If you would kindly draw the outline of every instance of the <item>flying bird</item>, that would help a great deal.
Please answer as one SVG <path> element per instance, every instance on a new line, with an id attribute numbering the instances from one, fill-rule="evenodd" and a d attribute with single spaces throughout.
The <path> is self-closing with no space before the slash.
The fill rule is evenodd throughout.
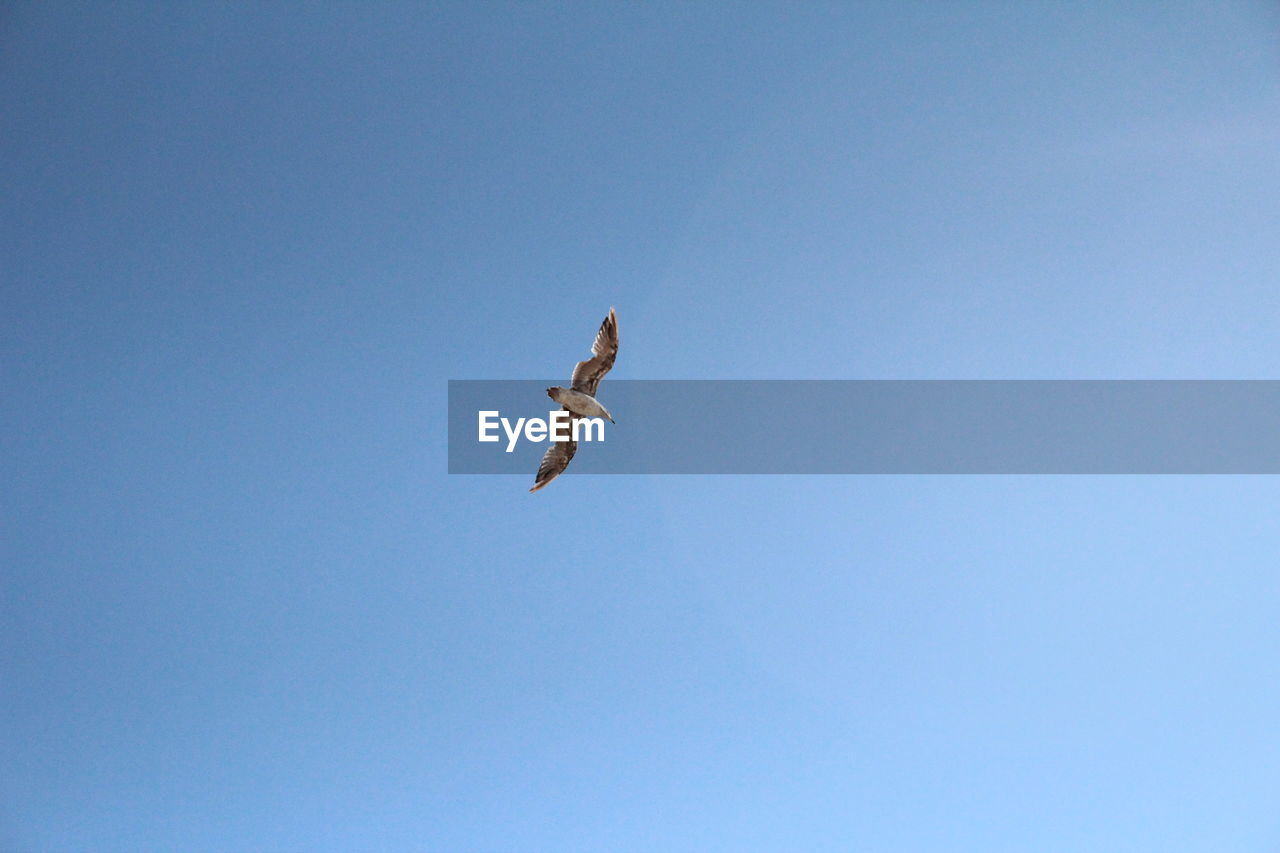
<path id="1" fill-rule="evenodd" d="M 548 396 L 562 404 L 561 409 L 570 413 L 570 440 L 561 442 L 552 441 L 539 466 L 531 493 L 544 487 L 565 470 L 576 452 L 576 441 L 572 440 L 573 428 L 580 417 L 603 417 L 615 422 L 609 412 L 595 398 L 600 381 L 613 366 L 618 350 L 618 325 L 615 311 L 612 307 L 599 328 L 592 346 L 593 357 L 576 365 L 572 375 L 570 388 L 555 386 L 547 389 Z"/>

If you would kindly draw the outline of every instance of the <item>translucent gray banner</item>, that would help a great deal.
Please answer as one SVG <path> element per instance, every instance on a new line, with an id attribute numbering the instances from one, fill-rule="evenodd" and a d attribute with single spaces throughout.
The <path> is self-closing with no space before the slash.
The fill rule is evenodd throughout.
<path id="1" fill-rule="evenodd" d="M 1280 473 L 1280 381 L 1179 380 L 1175 381 L 803 380 L 605 380 L 597 396 L 618 422 L 603 424 L 603 440 L 582 441 L 567 474 L 1197 474 Z M 513 443 L 497 418 L 546 420 L 558 408 L 544 389 L 563 382 L 466 380 L 448 382 L 448 471 L 459 474 L 533 474 L 548 444 L 529 440 L 523 430 Z M 496 441 L 478 441 L 480 412 L 497 412 L 487 418 Z"/>

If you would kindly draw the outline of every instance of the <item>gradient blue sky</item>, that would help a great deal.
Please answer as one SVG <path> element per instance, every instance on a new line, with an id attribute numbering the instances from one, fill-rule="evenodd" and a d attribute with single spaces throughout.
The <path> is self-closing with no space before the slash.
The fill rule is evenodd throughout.
<path id="1" fill-rule="evenodd" d="M 0 10 L 0 475 L 0 849 L 17 851 L 460 850 L 1274 851 L 1280 843 L 1280 480 L 1264 477 L 567 477 L 531 497 L 528 477 L 445 475 L 446 379 L 542 378 L 568 372 L 610 304 L 618 308 L 623 343 L 615 378 L 1276 378 L 1280 372 L 1280 16 L 1265 2 L 829 4 L 176 4 L 15 2 Z"/>

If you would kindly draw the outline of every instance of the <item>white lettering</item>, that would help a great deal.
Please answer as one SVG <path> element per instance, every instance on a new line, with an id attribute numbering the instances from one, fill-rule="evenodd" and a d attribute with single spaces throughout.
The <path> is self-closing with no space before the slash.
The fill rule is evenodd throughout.
<path id="1" fill-rule="evenodd" d="M 498 410 L 482 410 L 478 412 L 478 441 L 485 443 L 499 442 L 501 438 L 498 432 L 499 426 L 506 437 L 506 453 L 513 453 L 522 435 L 530 442 L 539 443 L 548 440 L 556 442 L 605 441 L 605 424 L 602 418 L 577 417 L 565 410 L 561 409 L 549 412 L 549 419 L 533 418 L 506 419 Z"/>
<path id="2" fill-rule="evenodd" d="M 591 441 L 595 440 L 604 441 L 604 420 L 601 418 L 582 418 L 573 423 L 573 436 L 575 441 Z M 596 428 L 598 437 L 593 439 L 592 434 L 592 428 Z M 580 437 L 580 432 L 585 432 L 586 436 L 585 439 Z"/>
<path id="3" fill-rule="evenodd" d="M 551 427 L 550 430 L 550 440 L 557 442 L 565 442 L 571 439 L 569 430 L 570 420 L 570 413 L 564 409 L 560 409 L 549 414 Z"/>
<path id="4" fill-rule="evenodd" d="M 509 440 L 506 452 L 510 453 L 513 452 L 514 448 L 520 434 L 521 428 L 526 419 L 518 417 L 513 430 L 507 418 L 501 418 L 503 428 L 507 435 Z"/>
<path id="5" fill-rule="evenodd" d="M 495 410 L 493 411 L 479 411 L 478 416 L 478 441 L 483 442 L 495 442 L 499 441 L 499 437 L 495 434 L 490 436 L 487 431 L 498 428 L 498 423 L 491 422 L 490 418 L 499 416 L 499 412 Z"/>

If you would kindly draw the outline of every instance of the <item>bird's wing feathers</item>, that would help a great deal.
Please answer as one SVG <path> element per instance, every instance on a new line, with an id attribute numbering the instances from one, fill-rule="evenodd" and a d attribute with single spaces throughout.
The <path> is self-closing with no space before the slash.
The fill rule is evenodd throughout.
<path id="1" fill-rule="evenodd" d="M 594 397 L 601 380 L 613 366 L 618 350 L 619 342 L 616 312 L 612 308 L 598 331 L 592 346 L 593 358 L 577 364 L 572 374 L 571 385 L 572 389 Z"/>
<path id="2" fill-rule="evenodd" d="M 535 479 L 535 485 L 528 491 L 535 492 L 547 485 L 567 468 L 576 451 L 576 441 L 570 440 L 563 442 L 552 442 L 541 460 Z M 572 422 L 577 419 L 570 416 L 570 435 L 572 435 Z M 567 407 L 562 406 L 563 411 L 569 411 Z"/>

